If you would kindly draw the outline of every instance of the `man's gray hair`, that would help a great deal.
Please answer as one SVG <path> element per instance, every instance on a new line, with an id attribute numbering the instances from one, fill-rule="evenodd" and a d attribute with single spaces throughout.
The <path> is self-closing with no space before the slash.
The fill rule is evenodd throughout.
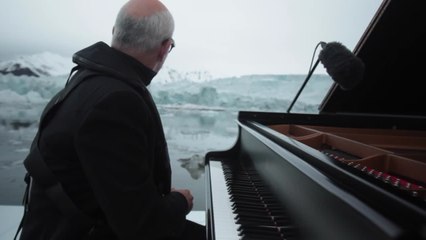
<path id="1" fill-rule="evenodd" d="M 174 30 L 174 21 L 172 16 L 168 10 L 157 12 L 149 16 L 145 16 L 140 18 L 129 16 L 126 11 L 121 11 L 119 12 L 116 20 L 114 32 L 112 40 L 112 45 L 120 48 L 133 49 L 138 51 L 145 52 L 152 50 L 160 46 L 163 41 L 171 38 Z"/>

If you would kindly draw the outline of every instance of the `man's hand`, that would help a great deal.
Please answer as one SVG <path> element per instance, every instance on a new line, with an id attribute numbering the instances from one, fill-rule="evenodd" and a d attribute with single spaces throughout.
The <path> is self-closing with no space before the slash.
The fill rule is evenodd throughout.
<path id="1" fill-rule="evenodd" d="M 193 196 L 190 191 L 191 190 L 185 189 L 176 189 L 172 188 L 171 191 L 174 192 L 178 192 L 182 194 L 186 199 L 188 204 L 188 213 L 192 210 L 193 206 Z"/>

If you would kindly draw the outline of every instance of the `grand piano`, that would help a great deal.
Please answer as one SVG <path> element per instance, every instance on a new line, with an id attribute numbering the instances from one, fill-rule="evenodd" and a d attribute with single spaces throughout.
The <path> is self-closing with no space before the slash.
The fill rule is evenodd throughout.
<path id="1" fill-rule="evenodd" d="M 349 91 L 344 91 L 335 82 L 320 105 L 318 114 L 257 112 L 239 112 L 237 121 L 239 132 L 236 142 L 229 150 L 210 152 L 206 154 L 206 179 L 207 191 L 206 218 L 207 236 L 209 240 L 263 239 L 426 239 L 426 106 L 425 99 L 426 91 L 421 83 L 425 78 L 423 70 L 426 66 L 426 22 L 423 4 L 421 0 L 384 0 L 353 52 L 366 66 L 361 84 Z"/>

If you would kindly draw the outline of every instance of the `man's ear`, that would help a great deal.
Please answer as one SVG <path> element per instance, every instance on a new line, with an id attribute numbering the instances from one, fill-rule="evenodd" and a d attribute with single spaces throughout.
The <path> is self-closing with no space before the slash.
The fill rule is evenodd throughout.
<path id="1" fill-rule="evenodd" d="M 158 57 L 161 61 L 165 59 L 169 51 L 170 46 L 171 42 L 171 40 L 167 39 L 169 40 L 166 40 L 162 42 L 158 53 Z"/>

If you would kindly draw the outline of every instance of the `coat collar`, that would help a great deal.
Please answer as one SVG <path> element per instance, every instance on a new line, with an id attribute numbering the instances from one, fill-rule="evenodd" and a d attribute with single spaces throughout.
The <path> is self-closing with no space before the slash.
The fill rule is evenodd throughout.
<path id="1" fill-rule="evenodd" d="M 140 79 L 147 87 L 156 74 L 156 72 L 150 69 L 132 57 L 115 49 L 110 47 L 105 42 L 98 42 L 90 46 L 77 52 L 73 56 L 73 62 L 85 68 L 110 74 L 116 77 L 128 80 Z"/>

